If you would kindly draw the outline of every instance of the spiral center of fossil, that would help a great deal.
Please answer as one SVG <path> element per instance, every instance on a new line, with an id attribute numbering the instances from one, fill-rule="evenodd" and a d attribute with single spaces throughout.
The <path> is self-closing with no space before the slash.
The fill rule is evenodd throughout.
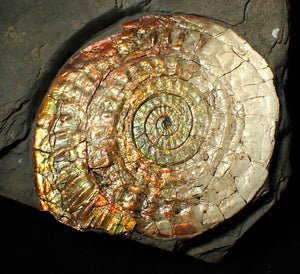
<path id="1" fill-rule="evenodd" d="M 172 120 L 170 116 L 166 115 L 165 115 L 163 116 L 162 117 L 162 125 L 165 130 L 168 130 L 172 125 Z"/>
<path id="2" fill-rule="evenodd" d="M 186 83 L 180 79 L 176 78 L 172 80 L 162 77 L 149 80 L 141 89 L 140 96 L 133 97 L 134 102 L 128 105 L 129 107 L 138 102 L 142 103 L 137 107 L 136 112 L 131 115 L 127 107 L 124 107 L 124 113 L 128 118 L 128 125 L 132 124 L 132 135 L 135 146 L 145 157 L 155 163 L 165 165 L 173 165 L 177 163 L 185 161 L 194 155 L 198 151 L 201 144 L 201 137 L 204 133 L 205 125 L 200 123 L 207 121 L 206 116 L 207 108 L 205 103 L 199 92 L 194 89 L 192 85 Z M 162 85 L 165 87 L 163 93 L 156 93 Z M 203 111 L 199 111 L 197 107 L 197 103 L 203 106 Z M 130 140 L 124 144 L 127 148 Z M 128 128 L 124 133 L 131 130 Z"/>
<path id="3" fill-rule="evenodd" d="M 170 136 L 174 134 L 177 130 L 178 128 L 175 122 L 173 122 L 173 119 L 179 119 L 177 118 L 179 117 L 174 117 L 175 113 L 171 114 L 164 114 L 157 119 L 156 127 L 160 135 L 161 134 L 163 136 Z M 169 115 L 173 115 L 173 117 L 171 116 Z"/>

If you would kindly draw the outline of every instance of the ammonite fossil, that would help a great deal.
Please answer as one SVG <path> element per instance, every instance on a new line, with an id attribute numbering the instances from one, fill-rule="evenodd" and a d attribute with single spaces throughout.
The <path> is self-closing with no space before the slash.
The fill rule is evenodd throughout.
<path id="1" fill-rule="evenodd" d="M 48 92 L 38 115 L 34 146 L 34 158 L 36 182 L 41 208 L 49 211 L 60 221 L 77 229 L 96 228 L 115 234 L 127 234 L 133 231 L 156 239 L 190 238 L 208 230 L 236 214 L 250 202 L 263 185 L 268 175 L 268 166 L 273 152 L 279 105 L 273 82 L 273 74 L 264 59 L 244 40 L 231 30 L 212 22 L 193 16 L 160 16 L 152 15 L 123 25 L 123 31 L 104 40 L 84 48 L 60 71 Z"/>

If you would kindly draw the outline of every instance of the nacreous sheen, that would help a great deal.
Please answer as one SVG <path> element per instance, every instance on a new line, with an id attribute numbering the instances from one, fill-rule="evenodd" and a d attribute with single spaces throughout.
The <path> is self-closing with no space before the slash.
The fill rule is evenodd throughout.
<path id="1" fill-rule="evenodd" d="M 191 136 L 190 135 L 192 129 L 193 123 L 192 113 L 187 103 L 181 97 L 171 94 L 162 93 L 157 96 L 150 99 L 141 105 L 135 114 L 133 122 L 133 136 L 135 141 L 136 147 L 140 150 L 143 155 L 157 163 L 168 165 L 183 161 L 191 156 L 186 154 L 187 150 L 182 155 L 179 150 Z M 195 154 L 198 145 L 194 144 L 187 147 L 191 154 Z"/>
<path id="2" fill-rule="evenodd" d="M 133 231 L 142 235 L 158 239 L 189 238 L 203 233 L 236 214 L 248 204 L 263 185 L 268 175 L 268 167 L 273 152 L 279 105 L 273 81 L 273 74 L 267 63 L 246 41 L 231 30 L 212 22 L 193 16 L 176 15 L 172 16 L 151 15 L 123 25 L 122 32 L 84 48 L 60 71 L 47 93 L 37 118 L 34 146 L 34 170 L 41 209 L 50 211 L 59 221 L 80 230 L 91 228 L 101 229 L 110 233 L 128 235 Z"/>

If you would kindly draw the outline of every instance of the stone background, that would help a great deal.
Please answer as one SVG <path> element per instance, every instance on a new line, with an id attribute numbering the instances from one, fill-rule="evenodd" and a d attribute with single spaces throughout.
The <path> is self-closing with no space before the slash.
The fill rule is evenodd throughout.
<path id="1" fill-rule="evenodd" d="M 190 273 L 198 271 L 204 273 L 283 273 L 299 273 L 300 269 L 297 259 L 300 255 L 300 223 L 297 217 L 299 208 L 298 199 L 299 188 L 295 174 L 290 180 L 287 190 L 283 194 L 282 199 L 239 240 L 230 253 L 219 265 L 207 265 L 184 255 L 173 254 L 124 239 L 91 233 L 80 233 L 62 225 L 53 219 L 50 215 L 0 197 L 0 237 L 5 255 L 1 257 L 1 269 L 7 264 L 13 272 L 18 268 L 29 271 L 39 269 L 44 273 L 66 273 L 83 270 L 89 273 L 99 273 L 109 269 L 114 273 Z M 112 0 L 90 1 L 86 0 L 76 1 L 0 1 L 0 65 L 0 88 L 1 92 L 0 127 L 1 160 L 0 173 L 0 193 L 35 207 L 34 190 L 28 183 L 31 179 L 31 168 L 26 159 L 31 152 L 25 141 L 30 134 L 31 121 L 42 97 L 57 70 L 72 53 L 92 35 L 101 30 L 96 28 L 102 20 L 102 26 L 109 24 L 123 16 Z M 253 47 L 266 57 L 272 67 L 278 66 L 280 50 L 276 45 L 286 39 L 284 31 L 277 41 L 260 35 L 263 31 L 260 25 L 247 25 L 251 31 L 241 27 L 247 20 L 247 15 L 255 5 L 258 10 L 263 3 L 271 13 L 274 4 L 281 2 L 277 0 L 237 0 L 189 1 L 190 6 L 183 1 L 180 7 L 171 0 L 167 1 L 152 1 L 151 5 L 158 7 L 161 12 L 177 9 L 187 13 L 196 5 L 202 5 L 206 17 L 216 17 L 225 22 L 252 43 Z M 294 128 L 297 127 L 296 115 L 297 69 L 299 59 L 300 36 L 297 27 L 298 18 L 296 1 L 291 1 L 291 43 L 287 95 L 289 112 L 294 120 Z M 214 13 L 204 7 L 209 3 L 216 7 L 222 1 L 225 8 L 227 2 L 234 6 L 234 10 L 216 9 Z M 293 140 L 292 161 L 296 172 L 298 146 L 296 133 Z M 267 26 L 286 20 L 277 15 L 263 25 Z M 136 1 L 123 1 L 123 9 Z M 30 86 L 34 91 L 43 90 L 39 93 L 25 93 Z M 83 32 L 73 33 L 83 27 Z M 258 23 L 265 18 L 257 18 Z M 120 6 L 122 1 L 115 1 Z M 18 181 L 18 188 L 13 186 Z M 232 14 L 229 21 L 228 13 Z M 30 95 L 35 94 L 34 100 Z M 264 52 L 268 48 L 273 50 Z"/>

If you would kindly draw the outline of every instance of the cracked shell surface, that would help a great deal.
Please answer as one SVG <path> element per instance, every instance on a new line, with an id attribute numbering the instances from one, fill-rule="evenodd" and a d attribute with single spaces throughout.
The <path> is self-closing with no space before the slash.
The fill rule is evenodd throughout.
<path id="1" fill-rule="evenodd" d="M 96 228 L 115 234 L 125 234 L 132 231 L 154 238 L 190 238 L 206 231 L 236 214 L 250 202 L 263 185 L 268 175 L 268 167 L 274 146 L 274 138 L 279 109 L 279 105 L 273 81 L 273 73 L 264 59 L 244 40 L 232 31 L 217 24 L 194 16 L 145 16 L 136 21 L 123 25 L 123 31 L 82 50 L 63 68 L 49 89 L 38 116 L 34 145 L 34 162 L 36 183 L 41 209 L 50 211 L 58 220 L 77 229 Z"/>

